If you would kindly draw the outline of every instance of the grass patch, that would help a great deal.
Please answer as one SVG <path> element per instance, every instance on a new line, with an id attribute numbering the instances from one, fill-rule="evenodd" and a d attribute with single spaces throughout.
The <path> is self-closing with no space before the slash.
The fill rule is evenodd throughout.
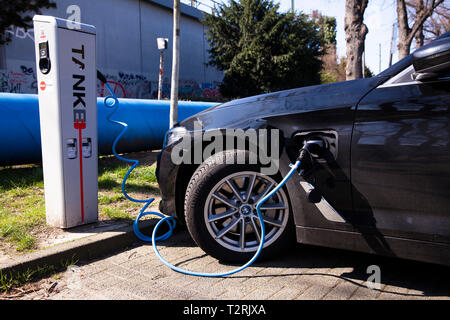
<path id="1" fill-rule="evenodd" d="M 133 222 L 143 204 L 132 202 L 125 198 L 122 192 L 122 185 L 123 179 L 129 170 L 131 166 L 127 163 L 122 162 L 114 157 L 109 156 L 99 159 L 99 178 L 98 182 L 99 192 L 99 214 L 105 218 L 115 220 L 128 220 Z M 132 197 L 138 199 L 147 199 L 160 194 L 155 173 L 156 169 L 156 162 L 151 165 L 143 164 L 136 167 L 129 176 L 126 183 L 126 192 Z M 126 157 L 133 158 L 133 154 Z"/>
<path id="2" fill-rule="evenodd" d="M 4 167 L 0 169 L 0 191 L 10 190 L 14 190 L 20 194 L 23 188 L 28 188 L 34 186 L 39 187 L 43 187 L 43 180 L 42 167 L 37 165 L 26 165 L 28 166 L 12 167 Z"/>
<path id="3" fill-rule="evenodd" d="M 45 209 L 43 187 L 36 187 L 41 183 L 33 177 L 29 185 L 18 186 L 7 182 L 0 185 L 0 238 L 4 239 L 15 246 L 17 251 L 28 251 L 35 248 L 36 240 L 32 233 L 34 228 L 45 226 Z M 23 177 L 22 182 L 26 181 L 27 177 Z M 12 171 L 16 177 L 17 172 Z M 4 170 L 0 171 L 4 176 Z"/>
<path id="4" fill-rule="evenodd" d="M 4 240 L 19 252 L 26 252 L 37 248 L 36 233 L 48 230 L 46 225 L 43 178 L 43 173 L 41 165 L 23 165 L 11 167 L 0 167 L 0 249 Z M 122 193 L 122 180 L 129 169 L 129 165 L 111 156 L 106 156 L 99 159 L 99 177 L 98 184 L 99 190 L 98 199 L 100 220 L 134 220 L 143 204 L 128 201 Z M 133 198 L 144 199 L 160 194 L 156 179 L 156 162 L 156 153 L 137 153 L 126 156 L 131 158 L 135 156 L 146 159 L 153 157 L 150 162 L 145 163 L 135 168 L 127 181 L 126 190 Z"/>
<path id="5" fill-rule="evenodd" d="M 12 273 L 12 272 L 5 274 L 0 270 L 0 291 L 8 291 L 13 288 L 22 286 L 25 284 L 35 280 L 55 273 L 55 269 L 54 266 L 48 266 L 40 267 L 38 266 L 35 270 L 28 269 L 24 272 L 20 272 Z"/>
<path id="6" fill-rule="evenodd" d="M 126 200 L 125 196 L 121 193 L 116 193 L 109 195 L 110 194 L 106 194 L 102 193 L 104 194 L 99 194 L 98 201 L 99 205 L 109 204 L 114 203 L 121 201 Z"/>
<path id="7" fill-rule="evenodd" d="M 105 215 L 107 217 L 113 220 L 119 220 L 123 219 L 132 220 L 134 219 L 134 216 L 120 209 L 112 207 L 104 207 L 103 209 L 102 207 L 101 213 Z"/>
<path id="8" fill-rule="evenodd" d="M 71 258 L 62 260 L 60 261 L 59 266 L 50 265 L 38 266 L 34 269 L 28 269 L 24 272 L 14 272 L 4 273 L 0 270 L 0 292 L 7 292 L 15 288 L 20 287 L 26 284 L 40 279 L 46 277 L 61 278 L 61 272 L 66 270 L 72 266 L 76 265 L 78 263 L 78 259 L 76 259 L 75 253 Z"/>
<path id="9" fill-rule="evenodd" d="M 159 193 L 157 186 L 156 173 L 155 175 L 156 165 L 148 166 L 141 165 L 137 167 L 132 171 L 127 180 L 126 187 L 126 192 L 145 193 L 151 192 L 152 194 Z M 116 164 L 111 167 L 104 167 L 99 170 L 99 189 L 113 191 L 121 193 L 122 189 L 122 181 L 130 168 L 129 164 L 120 163 L 122 164 Z"/>

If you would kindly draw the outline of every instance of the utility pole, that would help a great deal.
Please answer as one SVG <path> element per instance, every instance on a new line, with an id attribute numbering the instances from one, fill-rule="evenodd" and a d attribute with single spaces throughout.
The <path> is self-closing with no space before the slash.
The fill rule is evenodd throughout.
<path id="1" fill-rule="evenodd" d="M 160 65 L 158 87 L 158 100 L 161 100 L 162 98 L 162 89 L 163 71 L 163 65 L 164 61 L 163 52 L 165 51 L 161 50 L 160 51 Z"/>
<path id="2" fill-rule="evenodd" d="M 292 13 L 296 12 L 294 10 L 294 0 L 291 0 L 291 7 Z"/>
<path id="3" fill-rule="evenodd" d="M 365 47 L 364 50 L 362 54 L 362 78 L 365 78 Z"/>
<path id="4" fill-rule="evenodd" d="M 392 64 L 393 54 L 394 49 L 393 47 L 394 43 L 395 27 L 395 22 L 392 27 L 392 33 L 390 47 L 389 65 L 389 68 Z"/>
<path id="5" fill-rule="evenodd" d="M 171 89 L 170 114 L 169 128 L 173 128 L 177 122 L 178 104 L 178 95 L 179 75 L 180 41 L 180 27 L 179 23 L 180 17 L 180 0 L 174 0 L 173 3 L 174 4 L 173 11 L 173 43 L 172 66 Z"/>
<path id="6" fill-rule="evenodd" d="M 157 41 L 158 49 L 160 52 L 160 61 L 159 72 L 158 91 L 158 100 L 162 100 L 162 90 L 163 72 L 164 60 L 163 53 L 165 52 L 163 51 L 167 49 L 168 39 L 166 38 L 157 38 Z"/>
<path id="7" fill-rule="evenodd" d="M 362 56 L 362 78 L 365 78 L 365 41 L 362 46 L 362 51 L 363 49 Z"/>
<path id="8" fill-rule="evenodd" d="M 379 43 L 379 73 L 381 73 L 381 43 Z"/>

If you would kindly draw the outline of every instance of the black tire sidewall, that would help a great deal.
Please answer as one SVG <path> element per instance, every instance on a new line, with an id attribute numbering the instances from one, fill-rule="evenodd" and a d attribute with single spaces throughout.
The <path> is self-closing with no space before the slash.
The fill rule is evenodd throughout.
<path id="1" fill-rule="evenodd" d="M 235 150 L 230 151 L 225 151 L 214 155 L 207 159 L 194 173 L 188 185 L 185 198 L 185 213 L 186 225 L 190 234 L 197 245 L 201 248 L 208 254 L 220 260 L 230 262 L 241 262 L 248 261 L 254 256 L 255 252 L 238 252 L 225 248 L 212 237 L 207 228 L 204 216 L 204 210 L 207 198 L 210 192 L 215 185 L 224 178 L 234 173 L 248 171 L 261 172 L 261 165 L 255 164 L 248 164 L 249 153 L 247 151 Z M 259 259 L 265 259 L 279 253 L 288 248 L 290 244 L 294 243 L 293 239 L 294 229 L 290 202 L 289 204 L 288 221 L 286 226 L 281 235 L 269 246 L 264 248 L 260 254 Z M 245 152 L 245 164 L 237 164 L 236 160 L 233 164 L 226 164 L 224 160 L 227 157 L 232 157 L 235 161 L 240 152 Z M 282 180 L 279 173 L 270 177 L 278 183 Z M 284 191 L 289 201 L 288 193 L 285 188 Z"/>

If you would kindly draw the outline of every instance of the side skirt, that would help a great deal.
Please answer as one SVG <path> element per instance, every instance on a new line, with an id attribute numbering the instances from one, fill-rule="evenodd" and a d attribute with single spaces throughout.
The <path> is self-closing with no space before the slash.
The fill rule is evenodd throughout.
<path id="1" fill-rule="evenodd" d="M 433 263 L 450 266 L 450 244 L 421 241 L 409 239 L 392 237 L 387 237 L 375 234 L 367 234 L 319 228 L 296 226 L 296 232 L 297 242 L 307 244 L 349 250 L 395 257 Z"/>

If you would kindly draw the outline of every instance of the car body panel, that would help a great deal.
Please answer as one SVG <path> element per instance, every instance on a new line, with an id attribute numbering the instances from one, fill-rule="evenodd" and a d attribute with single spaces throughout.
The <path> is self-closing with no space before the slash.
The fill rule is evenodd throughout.
<path id="1" fill-rule="evenodd" d="M 380 86 L 365 97 L 357 107 L 352 144 L 352 181 L 354 188 L 355 213 L 359 216 L 358 223 L 376 229 L 385 236 L 395 236 L 420 240 L 450 243 L 450 145 L 449 141 L 450 115 L 450 79 L 425 83 L 408 83 L 392 86 Z"/>
<path id="2" fill-rule="evenodd" d="M 217 129 L 248 128 L 253 127 L 252 123 L 258 120 L 303 113 L 320 112 L 326 114 L 328 110 L 339 109 L 346 109 L 350 106 L 354 106 L 365 94 L 387 79 L 383 77 L 374 77 L 371 78 L 320 85 L 282 91 L 241 99 L 235 100 L 215 106 L 199 113 L 184 120 L 179 124 L 189 130 L 194 129 L 194 122 L 197 121 L 202 125 L 204 131 Z M 302 129 L 296 127 L 294 123 L 294 126 L 286 126 L 285 136 L 289 136 L 293 131 Z"/>
<path id="3" fill-rule="evenodd" d="M 449 194 L 450 186 L 449 119 L 450 83 L 417 83 L 385 85 L 399 74 L 403 74 L 413 61 L 409 55 L 376 77 L 282 91 L 232 101 L 210 108 L 185 120 L 178 125 L 191 132 L 196 128 L 194 123 L 200 123 L 202 132 L 213 130 L 260 128 L 278 128 L 282 135 L 282 151 L 280 155 L 279 171 L 283 177 L 289 170 L 289 164 L 295 161 L 302 137 L 333 136 L 334 150 L 321 159 L 314 173 L 305 180 L 296 174 L 286 183 L 297 233 L 297 242 L 366 252 L 450 265 L 450 209 Z M 157 174 L 164 206 L 164 213 L 182 218 L 184 190 L 181 181 L 188 182 L 196 167 L 176 166 L 170 159 L 175 144 L 165 145 L 159 156 Z M 323 197 L 319 204 L 308 202 L 305 183 L 318 189 Z M 331 218 L 330 212 L 339 219 Z"/>
<path id="4" fill-rule="evenodd" d="M 333 205 L 345 211 L 347 215 L 351 213 L 349 176 L 350 154 L 349 150 L 354 108 L 360 99 L 379 84 L 384 82 L 387 78 L 379 78 L 372 78 L 341 82 L 325 85 L 314 86 L 284 91 L 231 101 L 208 109 L 184 120 L 178 125 L 193 131 L 195 122 L 201 124 L 203 131 L 238 128 L 243 129 L 253 128 L 257 129 L 269 126 L 280 129 L 284 137 L 290 137 L 297 131 L 305 131 L 320 128 L 326 129 L 330 127 L 329 118 L 335 119 L 333 126 L 338 132 L 340 144 L 337 161 L 334 171 L 338 178 L 333 180 L 334 186 L 330 188 L 326 188 L 330 181 L 323 183 L 323 187 Z M 171 160 L 171 155 L 174 145 L 164 146 L 161 152 L 157 168 L 157 175 L 162 197 L 165 214 L 176 215 L 178 209 L 175 199 L 176 184 L 179 167 L 173 164 Z M 317 218 L 327 225 L 328 221 L 319 215 L 313 214 L 303 223 L 315 225 Z M 299 211 L 294 214 L 294 218 L 298 220 L 305 219 L 303 211 Z M 286 158 L 286 166 L 293 158 Z M 352 226 L 339 226 L 347 230 Z M 339 193 L 334 192 L 338 189 Z"/>

